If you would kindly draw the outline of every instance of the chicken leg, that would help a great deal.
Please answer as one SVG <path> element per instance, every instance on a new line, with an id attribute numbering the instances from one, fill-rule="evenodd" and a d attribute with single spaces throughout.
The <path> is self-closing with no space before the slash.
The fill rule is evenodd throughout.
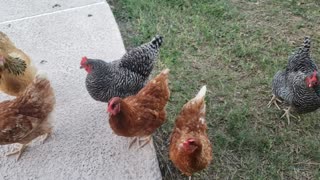
<path id="1" fill-rule="evenodd" d="M 51 132 L 47 133 L 43 135 L 42 144 L 44 144 L 47 139 L 51 136 Z"/>
<path id="2" fill-rule="evenodd" d="M 139 138 L 140 137 L 134 137 L 131 141 L 129 145 L 128 149 L 130 149 L 132 145 L 136 142 L 137 142 L 137 139 L 138 141 L 138 145 L 140 146 L 140 140 L 138 140 Z"/>
<path id="3" fill-rule="evenodd" d="M 290 113 L 291 107 L 290 105 L 287 109 L 282 109 L 286 112 L 281 116 L 282 119 L 285 115 L 288 121 L 288 124 L 290 124 L 290 116 L 291 116 L 296 119 L 300 119 L 299 115 L 298 117 L 297 117 L 293 115 Z"/>
<path id="4" fill-rule="evenodd" d="M 6 154 L 6 156 L 11 156 L 17 154 L 18 154 L 16 161 L 17 160 L 18 161 L 20 159 L 21 155 L 27 147 L 27 144 L 22 144 L 19 149 L 16 150 L 12 152 Z"/>
<path id="5" fill-rule="evenodd" d="M 130 149 L 132 145 L 136 142 L 138 142 L 138 147 L 139 145 L 138 149 L 142 148 L 150 142 L 152 138 L 150 137 L 152 136 L 148 136 L 144 139 L 141 139 L 141 137 L 134 137 L 130 143 L 129 145 L 129 149 Z M 140 143 L 141 141 L 146 141 L 141 145 Z"/>
<path id="6" fill-rule="evenodd" d="M 279 99 L 273 94 L 272 98 L 271 99 L 267 105 L 269 109 L 273 103 L 280 111 L 281 109 L 277 103 L 277 102 L 281 103 L 283 102 Z"/>
<path id="7" fill-rule="evenodd" d="M 146 145 L 151 142 L 152 138 L 151 136 L 152 135 L 148 136 L 144 139 L 141 140 L 146 142 L 144 142 L 144 145 L 143 143 L 140 147 L 139 145 L 139 149 L 144 147 Z"/>

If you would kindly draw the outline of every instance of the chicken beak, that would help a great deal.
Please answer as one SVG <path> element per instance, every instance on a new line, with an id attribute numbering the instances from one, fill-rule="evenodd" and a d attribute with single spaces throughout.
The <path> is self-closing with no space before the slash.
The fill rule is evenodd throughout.
<path id="1" fill-rule="evenodd" d="M 83 66 L 80 66 L 80 69 L 83 69 Z"/>

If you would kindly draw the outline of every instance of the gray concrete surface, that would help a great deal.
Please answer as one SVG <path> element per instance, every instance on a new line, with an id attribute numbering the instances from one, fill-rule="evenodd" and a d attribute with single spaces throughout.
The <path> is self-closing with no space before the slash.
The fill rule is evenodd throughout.
<path id="1" fill-rule="evenodd" d="M 125 51 L 119 30 L 109 7 L 104 1 L 92 0 L 69 0 L 65 1 L 59 0 L 55 1 L 43 0 L 24 0 L 20 1 L 0 1 L 0 30 L 6 33 L 18 47 L 24 50 L 33 60 L 38 69 L 46 71 L 56 93 L 57 105 L 55 110 L 54 131 L 52 137 L 43 145 L 37 140 L 27 149 L 20 160 L 16 162 L 15 157 L 5 157 L 4 154 L 14 148 L 15 145 L 0 146 L 0 180 L 35 179 L 55 180 L 74 179 L 115 180 L 138 179 L 146 180 L 161 179 L 158 163 L 153 145 L 149 145 L 139 150 L 134 149 L 127 150 L 129 139 L 114 135 L 109 127 L 106 109 L 106 104 L 97 102 L 91 99 L 86 90 L 84 85 L 86 73 L 79 69 L 81 57 L 85 55 L 89 57 L 102 58 L 110 61 L 121 57 Z M 0 93 L 0 100 L 13 98 Z M 51 8 L 55 4 L 62 4 L 57 8 Z M 40 64 L 43 59 L 47 63 Z M 88 14 L 93 15 L 88 18 Z"/>

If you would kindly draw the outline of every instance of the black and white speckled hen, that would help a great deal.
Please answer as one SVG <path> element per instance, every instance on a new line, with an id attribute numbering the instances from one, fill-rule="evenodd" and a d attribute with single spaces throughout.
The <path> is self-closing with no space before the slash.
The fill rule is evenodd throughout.
<path id="1" fill-rule="evenodd" d="M 272 88 L 273 96 L 271 100 L 268 105 L 270 107 L 273 102 L 280 110 L 280 108 L 276 103 L 284 101 L 284 104 L 289 107 L 283 111 L 285 111 L 284 116 L 286 116 L 289 124 L 290 120 L 290 116 L 295 117 L 289 112 L 293 112 L 298 114 L 311 112 L 317 110 L 320 106 L 320 85 L 319 81 L 320 79 L 317 66 L 313 60 L 310 55 L 310 49 L 311 41 L 309 37 L 305 37 L 303 45 L 289 58 L 288 65 L 284 71 L 278 71 L 275 75 L 272 82 Z"/>
<path id="2" fill-rule="evenodd" d="M 104 102 L 108 102 L 112 97 L 125 97 L 136 94 L 143 88 L 149 77 L 152 71 L 156 61 L 159 51 L 160 46 L 162 45 L 163 39 L 161 36 L 156 36 L 149 42 L 138 47 L 134 48 L 129 51 L 119 60 L 114 61 L 110 63 L 97 59 L 88 59 L 84 56 L 82 59 L 80 68 L 84 68 L 87 72 L 86 82 L 86 86 L 87 90 L 92 98 L 98 101 Z"/>

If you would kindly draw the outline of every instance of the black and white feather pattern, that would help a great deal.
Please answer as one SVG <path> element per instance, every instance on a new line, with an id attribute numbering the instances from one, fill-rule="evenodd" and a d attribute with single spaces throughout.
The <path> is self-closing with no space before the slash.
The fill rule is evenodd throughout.
<path id="1" fill-rule="evenodd" d="M 87 75 L 86 82 L 86 87 L 88 91 L 92 98 L 98 101 L 107 102 L 113 97 L 126 97 L 138 93 L 140 89 L 142 89 L 147 81 L 153 69 L 157 59 L 159 53 L 159 49 L 164 39 L 160 36 L 157 36 L 148 43 L 142 45 L 138 47 L 134 48 L 129 51 L 119 60 L 108 63 L 102 60 L 94 59 L 88 59 L 87 62 L 92 68 L 92 72 Z"/>
<path id="2" fill-rule="evenodd" d="M 298 113 L 306 113 L 311 112 L 319 108 L 320 106 L 319 88 L 319 87 L 312 88 L 308 88 L 306 84 L 306 77 L 311 76 L 314 71 L 318 71 L 317 65 L 313 61 L 310 56 L 310 50 L 311 42 L 309 37 L 305 37 L 303 45 L 289 58 L 288 65 L 284 71 L 278 71 L 275 75 L 272 82 L 272 91 L 275 96 L 283 100 L 287 105 L 292 107 L 292 110 Z"/>

